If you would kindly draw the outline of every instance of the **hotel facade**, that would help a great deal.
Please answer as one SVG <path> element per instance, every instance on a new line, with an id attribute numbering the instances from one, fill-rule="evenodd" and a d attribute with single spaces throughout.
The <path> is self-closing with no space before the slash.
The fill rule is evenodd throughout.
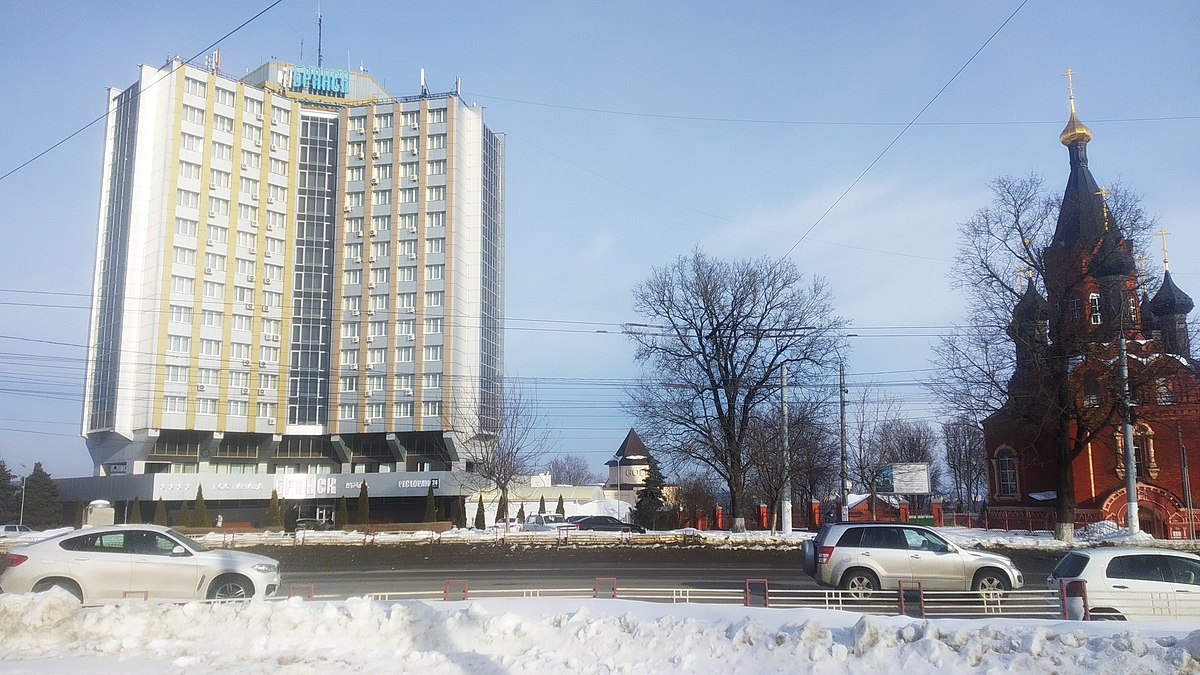
<path id="1" fill-rule="evenodd" d="M 190 500 L 201 487 L 207 500 L 226 503 L 232 517 L 249 521 L 273 491 L 302 505 L 300 516 L 325 516 L 338 496 L 356 497 L 366 483 L 375 508 L 400 520 L 433 485 L 440 498 L 459 494 L 463 444 L 491 427 L 500 393 L 503 349 L 504 140 L 485 126 L 481 109 L 452 92 L 393 97 L 368 74 L 269 62 L 237 80 L 205 67 L 173 61 L 160 68 L 143 66 L 134 85 L 110 91 L 82 429 L 95 469 L 93 478 L 61 481 L 64 500 Z"/>

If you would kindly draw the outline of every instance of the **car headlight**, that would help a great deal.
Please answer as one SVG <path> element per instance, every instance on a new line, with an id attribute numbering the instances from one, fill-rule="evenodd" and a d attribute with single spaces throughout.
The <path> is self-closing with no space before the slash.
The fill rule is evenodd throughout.
<path id="1" fill-rule="evenodd" d="M 252 569 L 263 574 L 272 574 L 277 572 L 278 566 L 274 564 L 260 563 L 252 565 Z"/>

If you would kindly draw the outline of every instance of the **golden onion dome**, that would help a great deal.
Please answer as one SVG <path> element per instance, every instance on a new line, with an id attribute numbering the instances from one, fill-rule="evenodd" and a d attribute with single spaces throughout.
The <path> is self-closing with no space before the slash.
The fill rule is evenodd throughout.
<path id="1" fill-rule="evenodd" d="M 1060 135 L 1060 140 L 1063 145 L 1068 146 L 1078 142 L 1086 143 L 1090 141 L 1092 137 L 1092 133 L 1078 118 L 1073 109 L 1066 126 Z"/>

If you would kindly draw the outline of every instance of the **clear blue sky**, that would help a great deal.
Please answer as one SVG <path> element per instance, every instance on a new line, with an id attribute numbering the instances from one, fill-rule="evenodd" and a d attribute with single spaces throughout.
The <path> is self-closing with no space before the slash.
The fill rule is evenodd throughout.
<path id="1" fill-rule="evenodd" d="M 534 381 L 563 451 L 585 454 L 597 469 L 616 450 L 631 422 L 620 413 L 621 386 L 637 374 L 628 340 L 612 332 L 633 316 L 629 293 L 650 271 L 699 245 L 716 255 L 736 257 L 789 254 L 802 271 L 825 277 L 856 334 L 847 371 L 853 387 L 872 381 L 903 401 L 908 417 L 939 421 L 918 382 L 929 376 L 929 343 L 963 312 L 945 277 L 954 250 L 957 225 L 988 201 L 987 182 L 997 175 L 1039 173 L 1058 191 L 1067 176 L 1067 153 L 1057 140 L 1068 113 L 1064 70 L 1073 68 L 1079 115 L 1095 134 L 1088 156 L 1101 185 L 1119 180 L 1138 191 L 1169 232 L 1171 269 L 1184 290 L 1200 298 L 1196 143 L 1200 131 L 1200 2 L 1028 2 L 939 96 L 935 96 L 1020 5 L 1018 0 L 985 3 L 623 2 L 323 2 L 325 66 L 366 68 L 395 95 L 415 94 L 421 67 L 433 91 L 449 91 L 460 77 L 465 100 L 485 105 L 488 126 L 507 135 L 507 373 Z M 18 474 L 40 460 L 54 476 L 88 475 L 92 466 L 78 434 L 101 171 L 102 125 L 97 123 L 0 183 L 0 412 L 0 454 Z M 0 134 L 0 176 L 102 115 L 107 87 L 128 87 L 140 62 L 158 66 L 172 56 L 192 57 L 270 4 L 269 0 L 198 2 L 7 2 L 0 3 L 0 89 L 6 96 Z M 270 58 L 316 65 L 316 0 L 286 0 L 220 43 L 223 71 L 242 74 Z M 932 99 L 926 111 L 839 202 L 840 197 Z"/>

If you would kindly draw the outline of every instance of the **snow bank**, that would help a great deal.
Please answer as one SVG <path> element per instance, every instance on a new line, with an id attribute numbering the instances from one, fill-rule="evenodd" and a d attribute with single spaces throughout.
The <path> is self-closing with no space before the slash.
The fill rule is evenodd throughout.
<path id="1" fill-rule="evenodd" d="M 830 673 L 900 672 L 1159 673 L 1200 673 L 1200 630 L 1167 622 L 1128 625 L 1019 620 L 921 620 L 864 616 L 848 612 L 643 603 L 622 600 L 518 599 L 439 603 L 416 601 L 381 603 L 354 598 L 343 603 L 308 602 L 295 598 L 280 602 L 168 605 L 135 603 L 84 609 L 64 591 L 30 595 L 0 595 L 0 670 L 9 673 L 81 672 L 98 673 L 153 673 L 186 669 L 190 673 L 296 673 L 350 671 L 413 673 L 522 673 L 811 672 Z"/>

